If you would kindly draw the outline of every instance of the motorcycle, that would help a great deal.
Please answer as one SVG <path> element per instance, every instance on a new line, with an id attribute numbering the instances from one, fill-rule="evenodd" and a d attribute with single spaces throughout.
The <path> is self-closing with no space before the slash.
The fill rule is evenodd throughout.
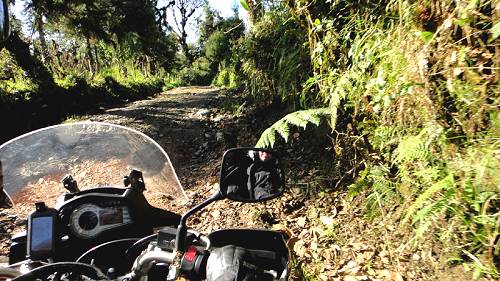
<path id="1" fill-rule="evenodd" d="M 205 235 L 187 227 L 187 219 L 216 200 L 228 199 L 243 202 L 260 202 L 278 197 L 284 192 L 284 178 L 279 156 L 270 150 L 251 148 L 240 148 L 227 150 L 222 161 L 219 190 L 208 199 L 181 215 L 163 209 L 179 210 L 188 200 L 165 151 L 149 137 L 130 128 L 98 122 L 80 122 L 47 127 L 19 137 L 0 146 L 0 185 L 14 212 L 27 215 L 27 231 L 13 237 L 9 253 L 9 265 L 0 271 L 0 280 L 16 277 L 12 280 L 75 280 L 83 276 L 89 280 L 174 280 L 180 276 L 194 280 L 244 280 L 277 280 L 288 279 L 289 253 L 282 234 L 276 231 L 247 229 L 224 229 Z M 36 211 L 27 213 L 34 203 Z M 67 191 L 57 199 L 63 188 Z M 56 182 L 64 176 L 62 185 Z"/>

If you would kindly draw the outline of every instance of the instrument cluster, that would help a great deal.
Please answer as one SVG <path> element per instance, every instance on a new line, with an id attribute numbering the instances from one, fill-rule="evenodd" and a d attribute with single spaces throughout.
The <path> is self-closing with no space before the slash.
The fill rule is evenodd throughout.
<path id="1" fill-rule="evenodd" d="M 126 206 L 116 204 L 114 205 L 99 206 L 91 203 L 81 205 L 75 209 L 73 211 L 70 217 L 70 228 L 74 235 L 81 238 L 88 239 L 94 238 L 104 231 L 132 223 L 132 221 L 129 210 Z"/>

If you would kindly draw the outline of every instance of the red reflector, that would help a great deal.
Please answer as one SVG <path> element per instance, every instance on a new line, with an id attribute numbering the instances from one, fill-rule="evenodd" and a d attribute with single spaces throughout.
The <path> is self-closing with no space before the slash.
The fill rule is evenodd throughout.
<path id="1" fill-rule="evenodd" d="M 184 259 L 189 262 L 193 262 L 197 254 L 197 250 L 196 247 L 192 246 L 190 246 L 184 256 Z"/>

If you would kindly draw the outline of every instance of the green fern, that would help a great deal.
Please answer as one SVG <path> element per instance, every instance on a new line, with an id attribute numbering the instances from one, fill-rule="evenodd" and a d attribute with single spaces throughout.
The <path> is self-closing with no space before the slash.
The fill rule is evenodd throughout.
<path id="1" fill-rule="evenodd" d="M 328 108 L 319 108 L 317 109 L 313 109 L 298 111 L 289 114 L 284 117 L 265 130 L 262 134 L 259 140 L 256 145 L 258 147 L 273 147 L 276 141 L 276 137 L 275 134 L 277 133 L 283 138 L 287 141 L 290 133 L 290 125 L 291 125 L 305 129 L 309 123 L 311 123 L 317 126 L 320 124 L 322 117 L 330 115 L 330 112 Z"/>
<path id="2" fill-rule="evenodd" d="M 444 212 L 450 209 L 454 214 L 456 211 L 455 205 L 452 201 L 452 197 L 456 194 L 455 193 L 454 189 L 449 189 L 442 198 L 424 207 L 416 213 L 413 219 L 413 223 L 421 222 L 415 231 L 415 243 L 423 236 L 425 232 L 429 230 L 431 225 L 435 221 L 434 219 Z"/>
<path id="3" fill-rule="evenodd" d="M 428 160 L 429 156 L 429 150 L 424 141 L 420 136 L 410 136 L 403 139 L 398 146 L 396 154 L 396 162 L 401 163 L 406 163 L 416 161 L 424 161 Z"/>
<path id="4" fill-rule="evenodd" d="M 403 224 L 407 223 L 410 218 L 412 217 L 415 212 L 421 208 L 431 200 L 431 196 L 437 192 L 444 190 L 448 190 L 454 187 L 455 184 L 453 174 L 450 174 L 440 181 L 436 183 L 423 192 L 415 201 L 410 207 L 407 212 L 405 217 L 402 222 Z"/>
<path id="5" fill-rule="evenodd" d="M 369 173 L 367 177 L 367 180 L 371 186 L 371 190 L 370 195 L 367 196 L 365 204 L 365 216 L 371 219 L 380 214 L 384 214 L 384 210 L 386 206 L 392 205 L 396 202 L 399 197 L 396 191 L 397 185 L 393 180 L 389 178 L 388 169 L 387 167 L 380 166 L 376 166 L 371 168 Z"/>
<path id="6" fill-rule="evenodd" d="M 432 223 L 432 220 L 428 219 L 430 220 L 427 220 L 423 221 L 415 231 L 416 234 L 415 237 L 414 243 L 417 243 L 418 239 L 422 237 L 427 230 L 428 230 Z"/>
<path id="7" fill-rule="evenodd" d="M 394 127 L 390 126 L 381 125 L 376 128 L 373 132 L 372 142 L 374 147 L 378 148 L 387 147 L 392 143 L 394 142 L 394 137 L 396 129 Z"/>
<path id="8" fill-rule="evenodd" d="M 444 130 L 443 127 L 435 123 L 430 122 L 425 124 L 425 126 L 418 135 L 407 136 L 402 139 L 399 144 L 396 150 L 395 159 L 395 163 L 428 162 L 431 158 L 431 147 L 434 147 L 443 141 L 443 134 Z"/>
<path id="9" fill-rule="evenodd" d="M 431 185 L 436 182 L 443 176 L 443 171 L 442 167 L 438 166 L 429 166 L 431 167 L 423 168 L 412 171 L 412 175 L 418 179 L 421 183 L 428 186 Z"/>

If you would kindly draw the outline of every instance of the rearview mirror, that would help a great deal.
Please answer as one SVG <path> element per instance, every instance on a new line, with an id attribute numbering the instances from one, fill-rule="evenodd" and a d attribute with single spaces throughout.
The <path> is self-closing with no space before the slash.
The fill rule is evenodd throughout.
<path id="1" fill-rule="evenodd" d="M 276 152 L 264 149 L 254 148 L 237 148 L 228 150 L 224 155 L 221 169 L 220 186 L 220 192 L 226 198 L 237 201 L 246 202 L 258 202 L 268 200 L 280 196 L 284 191 L 284 176 L 279 157 Z"/>
<path id="2" fill-rule="evenodd" d="M 2 2 L 0 5 L 0 43 L 4 41 L 8 38 L 10 32 L 9 25 L 9 24 L 8 4 L 7 0 L 1 0 Z"/>

